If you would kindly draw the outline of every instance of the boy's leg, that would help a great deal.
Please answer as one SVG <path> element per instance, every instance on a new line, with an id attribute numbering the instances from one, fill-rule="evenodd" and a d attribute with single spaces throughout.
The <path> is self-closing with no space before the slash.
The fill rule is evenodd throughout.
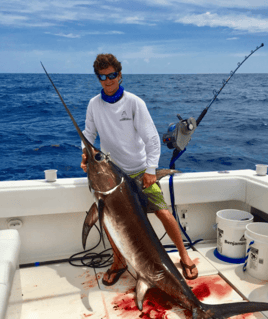
<path id="1" fill-rule="evenodd" d="M 170 211 L 166 209 L 161 209 L 163 210 L 156 211 L 156 215 L 161 221 L 167 233 L 178 249 L 181 259 L 182 262 L 186 265 L 185 269 L 188 279 L 193 278 L 197 276 L 198 275 L 198 271 L 193 262 L 190 258 L 183 243 L 181 232 L 177 223 L 177 222 L 174 217 L 170 212 Z M 189 267 L 193 269 L 191 269 L 187 268 Z"/>
<path id="2" fill-rule="evenodd" d="M 111 271 L 115 270 L 119 270 L 124 268 L 126 267 L 126 263 L 125 259 L 121 254 L 114 243 L 108 232 L 104 226 L 104 228 L 106 233 L 113 250 L 114 260 L 113 264 L 112 264 L 110 269 Z M 116 275 L 116 273 L 113 273 L 109 276 L 110 275 L 106 272 L 103 276 L 103 280 L 109 283 L 113 282 L 114 278 Z"/>

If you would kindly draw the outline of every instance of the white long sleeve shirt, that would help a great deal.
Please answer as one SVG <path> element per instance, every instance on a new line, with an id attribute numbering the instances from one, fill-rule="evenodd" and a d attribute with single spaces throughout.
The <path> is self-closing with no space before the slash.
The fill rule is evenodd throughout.
<path id="1" fill-rule="evenodd" d="M 118 102 L 111 104 L 101 99 L 101 93 L 90 100 L 87 110 L 85 125 L 85 130 L 82 132 L 93 145 L 98 132 L 99 134 L 102 151 L 109 152 L 113 161 L 124 171 L 128 174 L 132 174 L 146 169 L 146 173 L 151 174 L 155 174 L 155 170 L 158 166 L 160 155 L 160 139 L 158 133 L 144 101 L 135 95 L 124 90 L 123 96 Z M 86 147 L 82 142 L 82 148 Z"/>

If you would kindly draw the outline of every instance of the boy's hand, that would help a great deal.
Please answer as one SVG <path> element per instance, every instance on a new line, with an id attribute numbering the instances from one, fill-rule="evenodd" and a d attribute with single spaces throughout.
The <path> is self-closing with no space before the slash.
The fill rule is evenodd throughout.
<path id="1" fill-rule="evenodd" d="M 87 171 L 87 156 L 84 152 L 82 155 L 82 159 L 80 167 L 81 167 L 86 174 Z"/>
<path id="2" fill-rule="evenodd" d="M 157 179 L 156 180 L 156 175 L 148 174 L 149 173 L 144 173 L 143 178 L 143 188 L 147 188 L 154 184 L 155 183 Z"/>

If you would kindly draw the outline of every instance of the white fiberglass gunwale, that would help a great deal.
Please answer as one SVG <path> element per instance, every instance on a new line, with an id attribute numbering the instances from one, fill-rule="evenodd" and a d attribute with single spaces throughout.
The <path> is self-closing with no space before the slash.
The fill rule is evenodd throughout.
<path id="1" fill-rule="evenodd" d="M 87 178 L 72 178 L 68 179 L 59 179 L 55 182 L 49 183 L 44 180 L 14 181 L 6 181 L 0 182 L 1 218 L 8 218 L 22 216 L 70 213 L 87 211 L 92 204 L 94 199 L 88 188 Z M 177 205 L 201 203 L 230 200 L 236 200 L 244 202 L 263 211 L 268 212 L 268 196 L 264 196 L 268 193 L 268 176 L 258 176 L 254 170 L 237 170 L 236 171 L 220 172 L 183 173 L 175 175 L 174 180 L 175 204 Z M 169 184 L 169 178 L 165 177 L 160 181 L 167 205 L 170 205 Z"/>

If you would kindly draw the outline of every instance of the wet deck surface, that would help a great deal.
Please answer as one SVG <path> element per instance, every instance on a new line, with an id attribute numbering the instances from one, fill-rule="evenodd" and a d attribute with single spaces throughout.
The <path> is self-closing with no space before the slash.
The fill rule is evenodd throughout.
<path id="1" fill-rule="evenodd" d="M 149 318 L 160 319 L 191 318 L 190 312 L 176 305 L 168 296 L 156 289 L 151 289 L 146 296 L 143 312 L 138 311 L 135 302 L 135 278 L 135 273 L 131 271 L 133 276 L 126 272 L 121 276 L 119 281 L 113 286 L 108 287 L 102 284 L 102 277 L 106 269 L 96 269 L 98 282 L 93 269 L 85 267 L 75 267 L 67 263 L 20 269 L 16 274 L 17 278 L 13 287 L 6 319 L 45 319 L 49 318 L 82 319 L 88 318 L 93 319 L 110 319 L 117 318 L 128 319 Z M 227 282 L 231 282 L 235 286 L 235 280 L 240 281 L 240 286 L 244 280 L 232 278 L 232 270 L 235 275 L 239 266 L 233 266 L 227 265 L 223 271 L 230 277 L 226 282 L 225 277 L 219 274 L 217 269 L 223 267 L 222 263 L 217 264 L 217 261 L 209 260 L 207 256 L 213 248 L 206 246 L 206 249 L 200 245 L 200 251 L 189 251 L 189 254 L 196 264 L 199 271 L 199 276 L 196 280 L 186 281 L 198 298 L 204 303 L 219 304 L 229 302 L 242 301 L 241 292 L 237 293 Z M 241 319 L 266 318 L 262 313 L 254 313 L 232 317 Z M 263 298 L 263 292 L 267 287 L 266 283 L 254 282 L 255 287 L 251 286 L 251 294 L 253 289 L 261 289 Z M 170 256 L 177 267 L 181 271 L 178 253 L 171 253 Z M 243 291 L 242 295 L 249 294 Z"/>

